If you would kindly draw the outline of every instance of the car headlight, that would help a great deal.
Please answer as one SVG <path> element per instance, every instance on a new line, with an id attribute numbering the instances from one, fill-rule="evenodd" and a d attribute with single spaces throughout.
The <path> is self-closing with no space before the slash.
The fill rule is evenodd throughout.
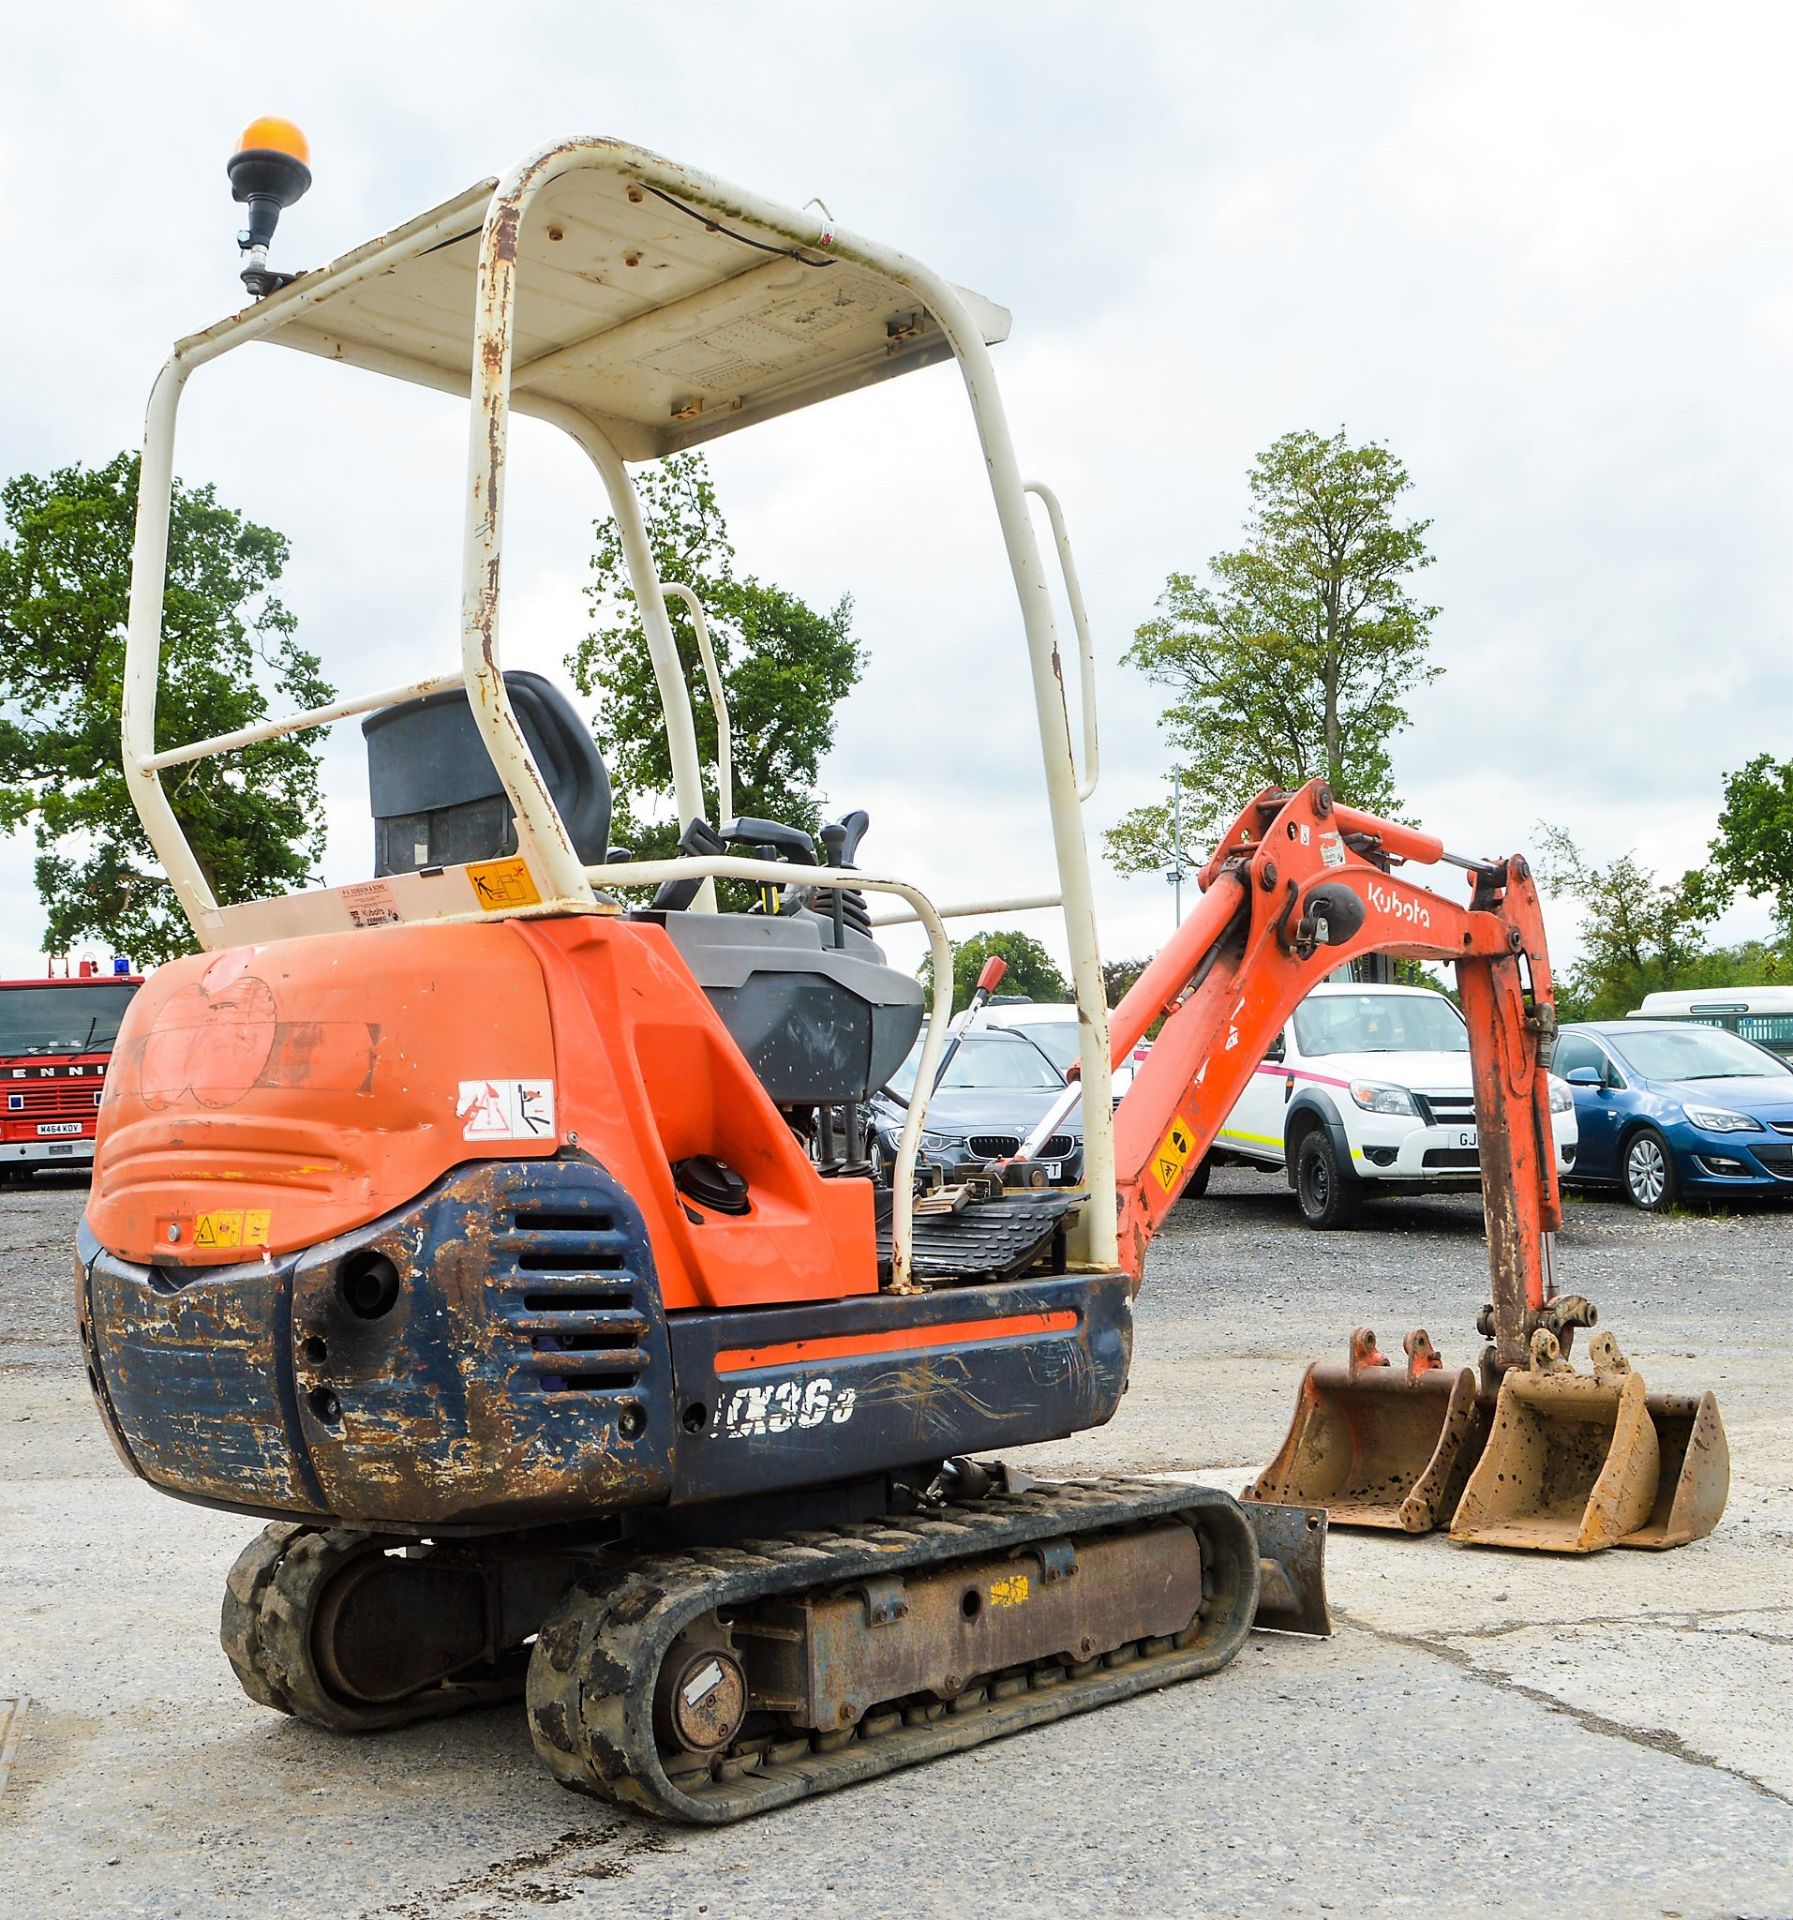
<path id="1" fill-rule="evenodd" d="M 1574 1104 L 1573 1092 L 1567 1083 L 1554 1075 L 1548 1075 L 1549 1108 L 1553 1112 L 1568 1112 L 1573 1110 Z"/>
<path id="2" fill-rule="evenodd" d="M 919 1138 L 922 1147 L 933 1150 L 943 1150 L 956 1144 L 953 1137 L 942 1133 L 924 1130 Z"/>
<path id="3" fill-rule="evenodd" d="M 1411 1094 L 1407 1089 L 1394 1085 L 1369 1081 L 1352 1082 L 1349 1089 L 1353 1101 L 1362 1109 L 1382 1114 L 1416 1116 L 1418 1111 Z"/>
<path id="4" fill-rule="evenodd" d="M 1684 1105 L 1683 1110 L 1691 1123 L 1707 1131 L 1725 1133 L 1763 1130 L 1761 1122 L 1750 1116 L 1728 1109 L 1689 1105 Z"/>

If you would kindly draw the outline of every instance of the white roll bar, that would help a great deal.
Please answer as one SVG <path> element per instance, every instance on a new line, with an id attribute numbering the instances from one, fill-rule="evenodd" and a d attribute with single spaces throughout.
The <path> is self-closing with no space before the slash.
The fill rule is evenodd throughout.
<path id="1" fill-rule="evenodd" d="M 734 820 L 732 741 L 731 725 L 725 689 L 709 635 L 702 604 L 694 591 L 682 584 L 662 581 L 662 593 L 674 595 L 685 604 L 692 621 L 706 681 L 717 723 L 717 785 L 719 824 Z"/>
<path id="2" fill-rule="evenodd" d="M 177 347 L 153 388 L 145 434 L 127 647 L 122 735 L 127 779 L 148 837 L 202 941 L 218 923 L 217 903 L 160 785 L 155 719 L 176 412 L 192 369 L 303 317 L 292 343 L 333 353 L 323 301 L 480 230 L 473 339 L 463 575 L 461 673 L 472 713 L 516 817 L 519 846 L 545 897 L 532 911 L 592 912 L 596 895 L 517 722 L 501 677 L 499 621 L 505 464 L 510 416 L 520 235 L 536 195 L 556 178 L 587 169 L 617 177 L 635 197 L 650 190 L 725 223 L 748 223 L 810 254 L 848 263 L 915 297 L 959 363 L 1023 620 L 1079 1025 L 1082 1080 L 1086 1092 L 1085 1171 L 1091 1198 L 1078 1227 L 1077 1256 L 1105 1269 L 1118 1263 L 1107 1012 L 1081 803 L 1097 779 L 1093 663 L 1081 596 L 1055 497 L 1031 482 L 1051 518 L 1082 661 L 1084 772 L 1078 775 L 1049 587 L 975 299 L 911 257 L 844 229 L 816 212 L 793 210 L 618 141 L 580 137 L 543 148 L 506 174 L 357 250 Z M 545 395 L 517 393 L 515 410 L 557 423 L 583 446 L 599 472 L 615 514 L 665 713 L 676 803 L 686 820 L 702 811 L 701 780 L 690 706 L 636 496 L 613 438 L 588 411 Z M 467 389 L 447 366 L 354 340 L 340 357 L 437 387 Z M 265 739 L 367 708 L 358 698 L 244 731 Z M 166 750 L 190 758 L 226 749 L 225 737 Z M 607 881 L 625 883 L 621 867 L 602 870 Z M 874 890 L 914 892 L 894 881 Z"/>

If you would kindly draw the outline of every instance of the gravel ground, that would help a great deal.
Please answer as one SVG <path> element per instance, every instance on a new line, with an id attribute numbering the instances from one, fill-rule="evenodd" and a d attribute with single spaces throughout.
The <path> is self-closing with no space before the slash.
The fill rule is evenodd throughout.
<path id="1" fill-rule="evenodd" d="M 1784 1211 L 1646 1219 L 1611 1201 L 1572 1203 L 1558 1278 L 1590 1296 L 1652 1388 L 1718 1390 L 1735 1460 L 1731 1507 L 1716 1537 L 1673 1555 L 1611 1553 L 1585 1561 L 1454 1549 L 1446 1541 L 1334 1535 L 1329 1568 L 1339 1632 L 1326 1644 L 1259 1635 L 1226 1673 L 714 1834 L 655 1828 L 561 1792 L 537 1767 L 518 1711 L 505 1709 L 362 1741 L 334 1740 L 254 1707 L 237 1692 L 214 1639 L 223 1573 L 253 1524 L 157 1497 L 121 1469 L 92 1415 L 70 1321 L 68 1250 L 82 1192 L 71 1184 L 0 1194 L 0 1699 L 30 1696 L 16 1766 L 0 1800 L 0 1911 L 10 1916 L 445 1916 L 745 1914 L 802 1906 L 808 1916 L 940 1913 L 1777 1915 L 1793 1912 L 1793 1326 L 1787 1283 L 1793 1221 Z M 1450 1362 L 1469 1358 L 1487 1276 L 1476 1203 L 1449 1199 L 1385 1204 L 1353 1235 L 1307 1233 L 1279 1185 L 1226 1173 L 1159 1238 L 1140 1302 L 1133 1388 L 1110 1427 L 1033 1453 L 1037 1467 L 1191 1472 L 1233 1488 L 1281 1439 L 1302 1363 L 1367 1321 L 1394 1351 L 1405 1328 L 1424 1323 Z"/>

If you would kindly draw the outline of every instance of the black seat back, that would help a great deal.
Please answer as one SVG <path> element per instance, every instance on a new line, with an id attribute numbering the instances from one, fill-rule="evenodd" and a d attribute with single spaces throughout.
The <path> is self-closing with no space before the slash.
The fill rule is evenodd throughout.
<path id="1" fill-rule="evenodd" d="M 518 849 L 514 816 L 462 688 L 452 688 L 367 715 L 363 721 L 375 839 L 375 876 L 501 857 Z M 611 809 L 610 780 L 595 742 L 562 690 L 538 674 L 518 670 L 503 675 L 510 702 L 577 853 L 587 865 L 600 865 L 606 857 Z"/>

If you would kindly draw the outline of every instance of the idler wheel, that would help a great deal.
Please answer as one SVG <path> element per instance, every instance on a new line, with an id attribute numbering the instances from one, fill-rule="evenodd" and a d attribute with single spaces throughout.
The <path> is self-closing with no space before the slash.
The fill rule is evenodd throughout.
<path id="1" fill-rule="evenodd" d="M 695 1755 L 707 1755 L 726 1748 L 738 1736 L 747 1710 L 748 1690 L 743 1670 L 733 1654 L 723 1648 L 707 1647 L 669 1660 L 662 1673 L 656 1704 L 656 1717 L 662 1745 Z"/>

